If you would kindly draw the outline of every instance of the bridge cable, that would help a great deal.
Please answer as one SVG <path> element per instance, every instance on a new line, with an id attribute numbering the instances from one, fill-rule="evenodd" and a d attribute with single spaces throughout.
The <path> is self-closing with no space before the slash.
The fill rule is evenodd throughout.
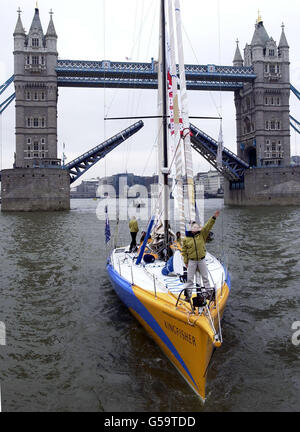
<path id="1" fill-rule="evenodd" d="M 218 0 L 217 4 L 218 12 L 217 11 L 218 19 L 218 33 L 219 55 L 219 66 L 221 66 L 221 23 L 220 19 L 221 15 L 220 8 L 220 0 Z M 223 115 L 223 103 L 222 99 L 221 80 L 221 73 L 220 76 L 220 82 L 219 80 L 220 86 L 219 92 L 220 102 L 220 109 L 219 113 L 220 117 L 220 138 L 222 141 L 222 147 L 223 145 L 222 121 Z M 223 262 L 224 259 L 224 219 L 223 210 L 221 213 L 221 244 L 220 255 Z M 220 143 L 217 144 L 220 146 Z M 222 153 L 223 155 L 223 150 Z"/>

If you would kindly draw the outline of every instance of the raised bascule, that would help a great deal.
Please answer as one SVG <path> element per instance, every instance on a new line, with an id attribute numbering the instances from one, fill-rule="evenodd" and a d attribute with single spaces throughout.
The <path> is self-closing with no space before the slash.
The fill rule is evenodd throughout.
<path id="1" fill-rule="evenodd" d="M 16 126 L 16 148 L 13 169 L 1 171 L 2 211 L 20 211 L 63 210 L 70 208 L 70 184 L 113 149 L 139 130 L 144 125 L 140 121 L 85 153 L 66 165 L 62 165 L 57 155 L 57 109 L 58 87 L 103 87 L 157 89 L 157 62 L 152 59 L 150 63 L 65 60 L 58 59 L 57 36 L 51 11 L 47 33 L 43 31 L 37 7 L 28 34 L 24 30 L 19 9 L 14 35 L 14 74 L 0 88 L 0 96 L 13 82 L 16 90 L 0 104 L 0 116 L 15 98 Z M 289 99 L 291 90 L 299 100 L 300 94 L 290 83 L 289 47 L 283 25 L 279 45 L 267 33 L 262 20 L 258 17 L 251 43 L 246 45 L 243 59 L 237 42 L 236 50 L 232 66 L 200 65 L 185 65 L 187 88 L 193 90 L 234 91 L 236 114 L 237 155 L 224 148 L 222 167 L 216 163 L 218 142 L 191 124 L 192 147 L 199 153 L 225 177 L 225 204 L 240 205 L 279 205 L 300 204 L 300 167 L 290 165 L 290 126 L 300 133 L 300 123 L 290 115 Z"/>

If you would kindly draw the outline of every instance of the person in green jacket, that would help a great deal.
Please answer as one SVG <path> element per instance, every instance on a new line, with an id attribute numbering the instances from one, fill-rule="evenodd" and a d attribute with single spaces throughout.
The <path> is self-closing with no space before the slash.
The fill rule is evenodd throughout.
<path id="1" fill-rule="evenodd" d="M 132 242 L 131 240 L 130 248 L 130 252 L 134 251 L 135 250 L 137 246 L 136 241 L 137 234 L 139 230 L 138 223 L 135 216 L 133 216 L 129 222 L 129 226 Z"/>
<path id="2" fill-rule="evenodd" d="M 220 211 L 216 211 L 214 215 L 207 222 L 202 229 L 196 222 L 192 223 L 191 228 L 191 236 L 183 239 L 182 255 L 184 260 L 184 263 L 187 268 L 187 281 L 185 285 L 185 293 L 187 301 L 191 298 L 192 290 L 194 283 L 194 277 L 197 271 L 199 271 L 202 277 L 204 288 L 210 288 L 210 285 L 207 266 L 205 261 L 206 251 L 206 243 L 208 235 L 214 224 L 216 219 L 219 215 Z"/>

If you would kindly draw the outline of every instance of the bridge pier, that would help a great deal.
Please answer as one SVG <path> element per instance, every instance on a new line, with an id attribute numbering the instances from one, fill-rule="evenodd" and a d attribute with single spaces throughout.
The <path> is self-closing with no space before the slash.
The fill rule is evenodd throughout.
<path id="1" fill-rule="evenodd" d="M 1 205 L 1 211 L 45 211 L 70 210 L 70 177 L 68 171 L 60 168 L 16 168 L 1 171 L 2 200 Z"/>
<path id="2" fill-rule="evenodd" d="M 226 205 L 243 206 L 275 206 L 300 205 L 300 165 L 293 167 L 281 167 L 253 168 L 245 171 L 244 178 L 244 184 L 237 182 L 233 183 L 225 179 L 224 184 L 224 202 Z"/>

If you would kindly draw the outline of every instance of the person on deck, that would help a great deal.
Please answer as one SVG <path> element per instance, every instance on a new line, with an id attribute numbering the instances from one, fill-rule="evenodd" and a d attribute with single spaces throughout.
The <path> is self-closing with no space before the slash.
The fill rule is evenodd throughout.
<path id="1" fill-rule="evenodd" d="M 178 244 L 178 245 L 182 247 L 182 240 L 180 231 L 176 232 L 176 240 Z"/>
<path id="2" fill-rule="evenodd" d="M 136 241 L 137 234 L 139 230 L 138 223 L 135 216 L 133 216 L 129 222 L 129 226 L 132 242 L 131 240 L 130 248 L 130 252 L 134 251 L 135 250 L 137 246 Z"/>
<path id="3" fill-rule="evenodd" d="M 207 266 L 205 260 L 206 252 L 206 248 L 205 244 L 209 233 L 213 226 L 217 217 L 218 217 L 220 212 L 216 211 L 214 215 L 207 222 L 202 228 L 195 222 L 192 223 L 191 228 L 191 236 L 183 238 L 182 254 L 184 261 L 184 263 L 187 268 L 187 281 L 185 285 L 185 290 L 186 300 L 190 300 L 192 293 L 192 289 L 194 286 L 194 277 L 198 269 L 202 277 L 204 288 L 210 288 Z"/>

